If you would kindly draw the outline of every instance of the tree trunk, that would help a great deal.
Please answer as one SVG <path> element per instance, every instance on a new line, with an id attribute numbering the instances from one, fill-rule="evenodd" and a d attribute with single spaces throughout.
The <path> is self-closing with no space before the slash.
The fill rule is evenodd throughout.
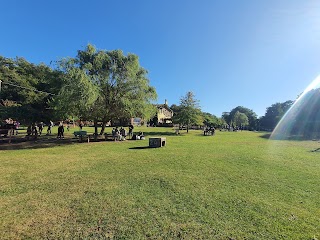
<path id="1" fill-rule="evenodd" d="M 94 119 L 94 129 L 95 127 L 94 139 L 97 140 L 98 132 L 98 124 L 97 119 Z"/>
<path id="2" fill-rule="evenodd" d="M 100 132 L 100 135 L 103 135 L 104 131 L 105 131 L 106 121 L 107 120 L 103 119 L 102 124 L 102 128 Z"/>
<path id="3" fill-rule="evenodd" d="M 190 120 L 188 120 L 187 127 L 187 134 L 189 130 Z"/>

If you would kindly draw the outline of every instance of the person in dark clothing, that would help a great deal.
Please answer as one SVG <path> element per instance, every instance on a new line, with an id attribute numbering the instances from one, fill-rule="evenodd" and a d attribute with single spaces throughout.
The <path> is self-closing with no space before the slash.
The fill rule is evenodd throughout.
<path id="1" fill-rule="evenodd" d="M 215 133 L 215 128 L 213 126 L 211 129 L 211 134 L 214 135 Z"/>
<path id="2" fill-rule="evenodd" d="M 38 128 L 36 124 L 34 123 L 33 122 L 31 129 L 31 134 L 35 140 L 37 139 L 38 135 Z"/>
<path id="3" fill-rule="evenodd" d="M 43 124 L 41 121 L 38 125 L 39 132 L 39 136 L 41 136 L 43 129 Z"/>
<path id="4" fill-rule="evenodd" d="M 61 138 L 59 139 L 64 138 L 64 127 L 62 123 L 61 122 L 58 128 L 58 134 L 57 138 Z"/>
<path id="5" fill-rule="evenodd" d="M 53 123 L 54 122 L 50 121 L 47 126 L 47 135 L 51 135 L 52 131 Z"/>
<path id="6" fill-rule="evenodd" d="M 122 140 L 126 140 L 126 138 L 127 134 L 125 129 L 121 127 L 120 131 L 121 139 Z"/>
<path id="7" fill-rule="evenodd" d="M 31 136 L 32 132 L 32 127 L 30 124 L 27 128 L 27 136 Z"/>
<path id="8" fill-rule="evenodd" d="M 128 134 L 131 139 L 132 139 L 133 135 L 133 131 L 134 127 L 133 125 L 129 125 L 129 134 Z"/>

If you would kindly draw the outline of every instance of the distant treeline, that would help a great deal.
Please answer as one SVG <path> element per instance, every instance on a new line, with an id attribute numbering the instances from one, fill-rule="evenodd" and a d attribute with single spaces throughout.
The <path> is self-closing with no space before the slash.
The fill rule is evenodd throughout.
<path id="1" fill-rule="evenodd" d="M 55 97 L 61 95 L 61 91 L 65 86 L 66 80 L 70 75 L 70 71 L 62 70 L 57 65 L 53 67 L 43 64 L 34 64 L 29 62 L 23 58 L 18 57 L 13 59 L 0 56 L 0 79 L 1 83 L 0 94 L 0 120 L 8 118 L 18 119 L 23 123 L 64 119 L 68 113 L 64 112 L 53 104 Z M 200 111 L 194 122 L 195 125 L 210 125 L 218 128 L 227 126 L 238 127 L 245 129 L 252 130 L 273 131 L 281 119 L 287 114 L 285 118 L 288 126 L 285 130 L 285 134 L 290 135 L 299 135 L 305 138 L 315 138 L 320 136 L 320 89 L 313 89 L 301 97 L 294 101 L 290 100 L 282 103 L 275 103 L 268 107 L 264 116 L 258 118 L 256 113 L 252 110 L 242 106 L 237 107 L 228 112 L 224 112 L 220 118 L 212 114 Z M 81 56 L 74 59 L 73 68 L 83 69 L 91 79 L 97 79 L 98 73 L 102 76 L 106 75 L 106 70 L 93 65 L 103 56 L 115 59 L 119 62 L 118 70 L 113 73 L 117 80 L 127 73 L 133 75 L 133 71 L 137 68 L 142 74 L 146 74 L 138 68 L 143 69 L 138 65 L 136 56 L 123 56 L 121 52 L 108 52 L 96 51 L 92 46 L 88 46 L 88 48 L 81 52 L 86 57 Z M 174 105 L 169 107 L 178 114 L 181 111 L 180 106 Z M 131 104 L 132 106 L 132 101 L 127 100 L 122 106 L 124 110 Z M 108 71 L 114 71 L 109 59 L 106 59 L 104 65 L 110 64 Z M 71 62 L 68 62 L 69 65 L 65 65 L 65 69 L 70 70 Z M 148 80 L 142 75 L 139 81 Z M 151 116 L 153 110 L 149 109 L 150 114 L 145 114 Z M 130 69 L 128 67 L 135 63 L 136 65 Z M 76 61 L 78 61 L 82 64 L 75 65 Z M 106 95 L 107 100 L 113 99 Z M 148 87 L 148 81 L 144 85 Z M 94 71 L 93 67 L 99 70 Z M 127 61 L 127 65 L 122 64 Z M 123 72 L 124 66 L 127 68 Z M 100 86 L 109 86 L 103 84 Z M 91 111 L 94 107 L 90 107 Z M 89 113 L 87 116 L 93 115 Z M 292 110 L 288 111 L 293 106 Z"/>

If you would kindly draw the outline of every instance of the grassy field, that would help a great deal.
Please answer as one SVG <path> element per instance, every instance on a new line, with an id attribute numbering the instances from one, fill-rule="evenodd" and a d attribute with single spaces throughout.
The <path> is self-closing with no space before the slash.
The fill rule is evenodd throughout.
<path id="1" fill-rule="evenodd" d="M 201 131 L 192 131 L 188 134 L 174 135 L 171 128 L 143 128 L 147 136 L 147 140 L 117 142 L 107 141 L 84 143 L 65 143 L 63 139 L 52 145 L 42 145 L 31 143 L 27 146 L 9 150 L 0 150 L 0 227 L 1 239 L 229 239 L 320 239 L 320 151 L 311 151 L 320 147 L 318 141 L 272 141 L 265 138 L 263 133 L 247 132 L 217 132 L 215 136 L 202 136 Z M 163 136 L 167 138 L 167 145 L 163 148 L 146 148 L 149 136 Z"/>

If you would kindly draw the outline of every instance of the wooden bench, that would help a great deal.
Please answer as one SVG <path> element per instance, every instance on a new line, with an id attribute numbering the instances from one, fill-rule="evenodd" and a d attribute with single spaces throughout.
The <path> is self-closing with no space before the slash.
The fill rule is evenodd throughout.
<path id="1" fill-rule="evenodd" d="M 79 138 L 79 142 L 82 142 L 83 141 L 83 137 L 86 137 L 88 140 L 88 142 L 90 141 L 89 138 L 90 139 L 87 133 L 87 131 L 76 131 L 73 133 L 76 138 Z"/>
<path id="2" fill-rule="evenodd" d="M 108 140 L 114 140 L 114 136 L 112 134 L 108 133 L 104 133 L 105 138 L 106 142 Z"/>

